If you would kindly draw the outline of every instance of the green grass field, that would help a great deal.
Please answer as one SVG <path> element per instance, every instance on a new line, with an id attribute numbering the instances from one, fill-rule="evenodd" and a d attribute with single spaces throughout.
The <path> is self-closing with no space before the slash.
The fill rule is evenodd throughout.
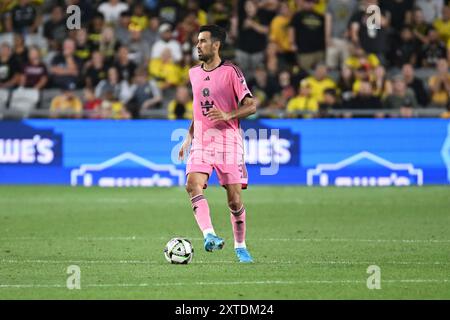
<path id="1" fill-rule="evenodd" d="M 333 188 L 269 187 L 253 187 L 244 193 L 248 219 L 247 244 L 256 262 L 251 265 L 238 264 L 234 256 L 232 234 L 223 189 L 210 187 L 206 193 L 211 209 L 216 232 L 227 240 L 222 252 L 207 253 L 203 250 L 201 235 L 195 223 L 187 196 L 182 188 L 160 189 L 117 189 L 50 187 L 0 187 L 0 299 L 450 299 L 450 187 L 345 189 Z M 190 265 L 169 265 L 162 256 L 165 243 L 174 236 L 184 236 L 193 240 L 196 255 Z M 71 265 L 78 265 L 81 271 L 81 290 L 66 289 L 67 269 Z M 381 290 L 369 290 L 366 285 L 369 265 L 378 265 L 381 270 Z"/>

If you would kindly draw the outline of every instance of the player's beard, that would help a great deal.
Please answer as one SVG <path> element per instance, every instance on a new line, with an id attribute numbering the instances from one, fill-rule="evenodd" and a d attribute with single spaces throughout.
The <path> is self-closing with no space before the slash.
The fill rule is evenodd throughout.
<path id="1" fill-rule="evenodd" d="M 207 62 L 206 63 L 212 60 L 213 59 L 213 55 L 212 53 L 208 54 L 203 52 L 200 54 L 199 52 L 199 60 L 203 62 Z"/>

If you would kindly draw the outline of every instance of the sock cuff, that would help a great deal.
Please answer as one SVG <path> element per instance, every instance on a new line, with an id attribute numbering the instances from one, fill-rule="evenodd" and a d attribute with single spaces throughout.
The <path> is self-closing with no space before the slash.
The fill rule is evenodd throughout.
<path id="1" fill-rule="evenodd" d="M 198 202 L 198 201 L 205 200 L 205 198 L 201 193 L 200 195 L 194 196 L 194 197 L 190 199 L 192 204 L 194 204 Z"/>
<path id="2" fill-rule="evenodd" d="M 243 204 L 242 207 L 238 210 L 237 211 L 233 210 L 230 207 L 229 209 L 231 214 L 235 216 L 239 216 L 243 214 L 242 213 L 246 210 L 245 209 Z"/>

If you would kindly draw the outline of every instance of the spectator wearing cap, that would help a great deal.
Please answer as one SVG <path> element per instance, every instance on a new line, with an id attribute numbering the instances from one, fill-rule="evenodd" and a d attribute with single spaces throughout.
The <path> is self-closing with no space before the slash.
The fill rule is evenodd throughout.
<path id="1" fill-rule="evenodd" d="M 354 11 L 355 12 L 358 6 L 357 0 L 336 0 L 328 2 L 327 6 L 325 26 L 326 26 L 326 44 L 327 48 L 326 57 L 326 61 L 328 68 L 337 69 L 340 64 L 346 61 L 350 54 L 349 34 L 348 25 Z"/>
<path id="2" fill-rule="evenodd" d="M 129 10 L 129 5 L 125 2 L 124 2 L 117 0 L 108 0 L 108 2 L 103 2 L 98 8 L 98 12 L 99 12 L 104 16 L 105 20 L 108 24 L 112 24 L 114 25 L 118 23 L 120 16 L 121 13 L 125 11 Z"/>
<path id="3" fill-rule="evenodd" d="M 76 83 L 66 83 L 63 89 L 61 94 L 54 97 L 51 102 L 50 109 L 50 116 L 53 118 L 81 118 L 82 114 L 83 106 L 81 100 L 75 95 L 74 91 L 76 88 Z"/>
<path id="4" fill-rule="evenodd" d="M 30 88 L 41 90 L 47 86 L 48 80 L 48 76 L 47 69 L 41 58 L 40 52 L 38 47 L 33 46 L 28 49 L 28 59 L 23 68 L 22 71 L 20 83 L 21 87 Z"/>
<path id="5" fill-rule="evenodd" d="M 449 99 L 450 87 L 450 78 L 449 67 L 448 63 L 446 59 L 440 59 L 437 64 L 436 71 L 434 75 L 430 77 L 429 82 L 429 86 L 431 93 L 431 100 L 432 104 L 439 107 L 443 107 L 447 105 Z"/>
<path id="6" fill-rule="evenodd" d="M 313 75 L 306 78 L 311 88 L 311 92 L 312 96 L 320 103 L 324 101 L 324 91 L 327 89 L 336 89 L 337 87 L 335 81 L 328 76 L 328 67 L 324 64 L 318 64 L 315 69 L 315 71 Z"/>
<path id="7" fill-rule="evenodd" d="M 63 44 L 63 52 L 54 57 L 51 63 L 50 71 L 50 75 L 52 86 L 59 88 L 66 88 L 68 84 L 74 83 L 77 84 L 79 80 L 79 76 L 81 71 L 81 62 L 74 56 L 75 52 L 75 44 L 74 40 L 70 39 L 66 39 Z"/>
<path id="8" fill-rule="evenodd" d="M 418 104 L 415 95 L 413 91 L 407 87 L 406 83 L 402 75 L 396 75 L 393 80 L 393 93 L 386 97 L 384 104 L 385 109 L 399 110 L 403 108 L 417 108 Z"/>
<path id="9" fill-rule="evenodd" d="M 325 60 L 325 20 L 324 16 L 314 11 L 314 6 L 317 1 L 315 0 L 306 0 L 301 3 L 300 9 L 292 18 L 290 25 L 290 40 L 294 50 L 298 52 L 297 58 L 298 64 L 302 69 L 309 70 L 313 69 L 318 64 Z"/>
<path id="10" fill-rule="evenodd" d="M 415 76 L 415 70 L 412 64 L 405 64 L 402 68 L 402 74 L 405 81 L 408 87 L 414 91 L 416 97 L 418 102 L 422 107 L 426 107 L 429 102 L 429 95 L 423 81 Z"/>
<path id="11" fill-rule="evenodd" d="M 290 99 L 287 105 L 287 110 L 288 117 L 295 118 L 312 118 L 316 116 L 319 110 L 319 101 L 314 97 L 312 87 L 310 83 L 306 78 L 300 84 L 300 88 L 297 96 Z"/>
<path id="12" fill-rule="evenodd" d="M 162 53 L 165 49 L 169 49 L 171 53 L 172 58 L 175 63 L 178 63 L 182 58 L 182 51 L 180 43 L 173 38 L 172 27 L 169 23 L 165 23 L 159 26 L 159 33 L 160 39 L 155 42 L 152 49 L 151 58 L 154 59 L 161 59 Z"/>

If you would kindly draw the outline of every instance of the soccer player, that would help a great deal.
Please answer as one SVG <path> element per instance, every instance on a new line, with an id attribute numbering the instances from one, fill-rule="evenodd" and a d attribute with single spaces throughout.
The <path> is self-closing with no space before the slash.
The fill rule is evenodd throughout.
<path id="1" fill-rule="evenodd" d="M 233 64 L 222 60 L 219 54 L 221 47 L 225 44 L 226 34 L 225 30 L 216 25 L 205 25 L 200 28 L 197 47 L 199 59 L 203 63 L 190 69 L 189 76 L 193 93 L 193 118 L 187 135 L 179 152 L 179 158 L 183 160 L 190 150 L 186 169 L 187 179 L 186 189 L 190 197 L 196 221 L 204 235 L 204 249 L 209 252 L 222 249 L 225 241 L 216 235 L 211 220 L 208 203 L 203 194 L 212 171 L 215 170 L 220 183 L 226 190 L 235 243 L 235 251 L 239 261 L 245 263 L 254 262 L 246 247 L 245 239 L 246 229 L 246 212 L 241 197 L 241 190 L 246 188 L 248 180 L 244 159 L 243 140 L 239 123 L 239 119 L 247 117 L 256 112 L 256 104 L 249 90 L 244 77 L 239 68 Z"/>

